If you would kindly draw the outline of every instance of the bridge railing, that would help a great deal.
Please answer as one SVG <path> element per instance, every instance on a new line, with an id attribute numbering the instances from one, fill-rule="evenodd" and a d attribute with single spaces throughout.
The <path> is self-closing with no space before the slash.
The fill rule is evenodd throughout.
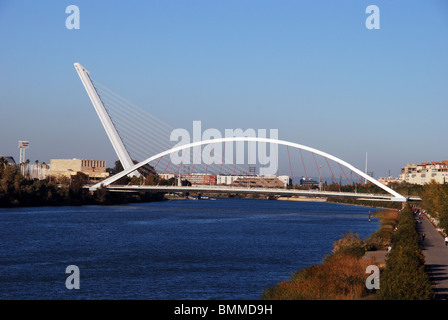
<path id="1" fill-rule="evenodd" d="M 372 194 L 348 192 L 334 191 L 305 190 L 282 188 L 248 188 L 232 186 L 214 186 L 206 185 L 184 186 L 160 186 L 152 185 L 154 186 L 142 185 L 132 185 L 122 186 L 112 185 L 107 187 L 109 190 L 131 190 L 135 191 L 156 190 L 172 192 L 210 192 L 241 193 L 276 194 L 301 195 L 315 197 L 349 197 L 367 200 L 374 200 L 397 201 L 396 197 L 386 194 Z"/>

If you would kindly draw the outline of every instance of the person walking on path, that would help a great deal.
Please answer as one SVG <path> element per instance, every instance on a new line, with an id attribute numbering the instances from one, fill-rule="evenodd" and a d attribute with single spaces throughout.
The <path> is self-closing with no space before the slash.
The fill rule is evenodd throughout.
<path id="1" fill-rule="evenodd" d="M 426 240 L 425 239 L 425 233 L 422 233 L 422 241 Z"/>
<path id="2" fill-rule="evenodd" d="M 445 246 L 447 246 L 448 244 L 448 236 L 446 236 L 445 239 Z"/>
<path id="3" fill-rule="evenodd" d="M 445 237 L 442 237 L 435 226 L 430 221 L 430 219 L 424 219 L 420 225 L 420 223 L 416 225 L 416 229 L 419 235 L 421 236 L 425 235 L 425 240 L 421 243 L 424 256 L 425 256 L 425 265 L 430 272 L 430 276 L 433 286 L 436 300 L 447 299 L 448 287 L 448 255 L 447 251 L 448 243 L 445 247 Z"/>

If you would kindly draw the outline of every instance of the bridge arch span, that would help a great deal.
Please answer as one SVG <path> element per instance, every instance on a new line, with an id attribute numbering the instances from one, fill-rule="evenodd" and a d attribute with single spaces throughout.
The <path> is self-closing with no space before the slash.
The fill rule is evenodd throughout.
<path id="1" fill-rule="evenodd" d="M 405 197 L 366 174 L 345 161 L 327 153 L 317 149 L 303 145 L 283 140 L 258 137 L 227 137 L 225 138 L 221 138 L 199 141 L 175 147 L 150 157 L 94 185 L 89 188 L 92 192 L 103 186 L 107 187 L 107 186 L 121 178 L 130 174 L 145 165 L 164 156 L 186 149 L 209 144 L 232 142 L 252 142 L 273 143 L 307 151 L 317 154 L 332 160 L 349 169 L 394 196 L 393 200 L 395 201 L 404 202 L 408 200 Z"/>

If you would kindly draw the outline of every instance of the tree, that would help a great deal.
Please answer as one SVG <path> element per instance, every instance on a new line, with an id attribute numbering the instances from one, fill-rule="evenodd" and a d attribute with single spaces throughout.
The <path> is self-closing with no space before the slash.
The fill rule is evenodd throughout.
<path id="1" fill-rule="evenodd" d="M 426 210 L 429 214 L 435 218 L 439 219 L 440 223 L 440 227 L 446 231 L 448 231 L 448 183 L 441 184 L 436 182 L 433 180 L 429 183 L 425 184 L 423 188 L 422 201 L 422 205 Z"/>
<path id="2" fill-rule="evenodd" d="M 69 190 L 72 197 L 80 201 L 83 197 L 83 193 L 84 189 L 83 190 L 84 185 L 86 185 L 88 181 L 88 177 L 85 173 L 78 172 L 76 175 L 72 176 L 72 177 Z"/>
<path id="3" fill-rule="evenodd" d="M 142 175 L 146 177 L 152 175 L 155 177 L 149 177 L 147 182 L 145 184 L 149 185 L 154 184 L 154 179 L 158 179 L 157 174 L 155 170 L 151 165 L 147 164 L 138 169 L 138 172 Z M 116 174 L 123 171 L 124 169 L 120 160 L 116 160 L 114 164 L 114 168 L 109 169 L 109 173 L 112 175 Z M 131 180 L 131 178 L 130 178 L 126 176 L 126 177 L 121 178 L 112 184 L 119 185 L 124 185 L 128 184 Z M 134 164 L 140 163 L 136 160 L 132 160 Z"/>
<path id="4" fill-rule="evenodd" d="M 114 167 L 110 170 L 109 174 L 114 175 L 124 170 L 120 160 L 116 160 L 114 164 Z M 126 185 L 130 182 L 130 178 L 128 176 L 124 176 L 126 177 L 123 177 L 114 182 L 113 184 L 118 185 Z"/>
<path id="5" fill-rule="evenodd" d="M 107 190 L 107 188 L 105 188 L 101 186 L 101 187 L 96 190 L 95 193 L 95 197 L 97 200 L 98 201 L 103 204 L 107 204 L 110 200 L 109 193 Z"/>

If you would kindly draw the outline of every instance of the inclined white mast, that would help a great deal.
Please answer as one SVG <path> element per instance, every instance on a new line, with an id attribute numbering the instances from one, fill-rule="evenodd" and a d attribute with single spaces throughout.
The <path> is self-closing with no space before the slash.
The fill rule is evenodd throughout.
<path id="1" fill-rule="evenodd" d="M 90 78 L 89 73 L 83 66 L 78 63 L 74 63 L 75 68 L 83 84 L 94 107 L 108 136 L 117 155 L 122 165 L 125 170 L 133 166 L 134 164 L 119 135 L 109 115 Z M 129 175 L 132 176 L 139 176 L 138 171 L 135 171 Z"/>

